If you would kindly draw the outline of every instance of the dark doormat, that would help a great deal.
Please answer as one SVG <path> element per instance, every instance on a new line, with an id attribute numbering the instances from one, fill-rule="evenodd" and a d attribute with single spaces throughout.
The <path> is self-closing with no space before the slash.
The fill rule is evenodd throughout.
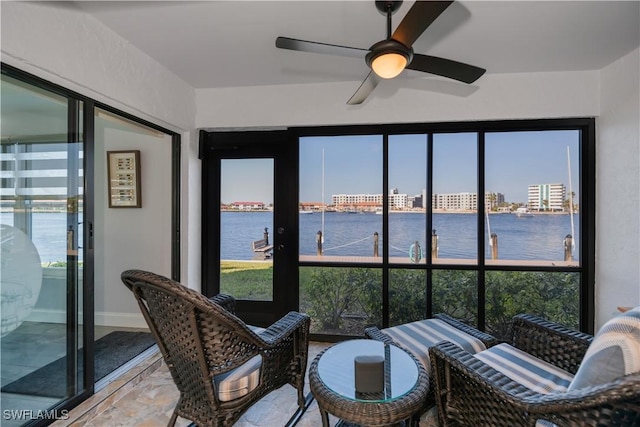
<path id="1" fill-rule="evenodd" d="M 115 331 L 95 341 L 95 381 L 100 380 L 156 343 L 151 333 L 141 332 Z M 66 384 L 67 360 L 65 356 L 23 377 L 4 386 L 0 391 L 10 393 L 50 397 L 67 397 Z M 79 379 L 83 376 L 82 361 L 82 351 L 78 350 Z"/>

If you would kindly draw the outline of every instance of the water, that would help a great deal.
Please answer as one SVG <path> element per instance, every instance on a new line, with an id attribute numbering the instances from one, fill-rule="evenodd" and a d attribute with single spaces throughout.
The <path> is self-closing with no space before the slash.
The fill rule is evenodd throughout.
<path id="1" fill-rule="evenodd" d="M 564 260 L 563 240 L 567 234 L 571 234 L 570 215 L 536 215 L 526 218 L 519 218 L 511 214 L 489 215 L 490 232 L 498 235 L 499 259 L 532 260 Z M 382 256 L 382 224 L 383 216 L 372 213 L 325 213 L 324 240 L 324 255 L 349 256 L 373 256 L 374 232 L 379 234 L 379 252 Z M 222 259 L 252 259 L 251 241 L 261 239 L 265 227 L 269 228 L 272 243 L 272 212 L 222 212 Z M 438 236 L 439 258 L 477 259 L 477 216 L 473 214 L 453 214 L 435 213 L 433 217 L 433 226 Z M 390 256 L 395 257 L 408 256 L 410 246 L 417 240 L 422 248 L 426 248 L 425 231 L 425 214 L 407 213 L 394 213 L 389 216 Z M 321 228 L 321 213 L 300 214 L 300 255 L 316 255 L 316 234 Z M 574 259 L 578 259 L 579 242 L 576 236 Z M 578 215 L 574 215 L 574 227 L 576 235 L 579 225 Z M 491 258 L 491 248 L 485 243 L 485 257 Z"/>
<path id="2" fill-rule="evenodd" d="M 571 232 L 570 215 L 538 215 L 528 218 L 519 218 L 510 214 L 489 215 L 490 232 L 498 234 L 499 259 L 563 261 L 564 257 L 563 239 Z M 382 256 L 382 216 L 371 213 L 325 213 L 324 254 L 340 256 L 373 256 L 373 234 L 378 231 L 380 244 L 379 251 Z M 272 212 L 222 212 L 221 259 L 251 260 L 254 256 L 251 247 L 251 241 L 262 239 L 264 227 L 269 227 L 270 242 L 273 242 Z M 439 258 L 475 259 L 477 250 L 476 238 L 477 232 L 477 218 L 475 214 L 433 214 L 433 226 L 438 236 Z M 33 213 L 33 233 L 32 240 L 38 251 L 43 263 L 66 260 L 66 213 L 52 213 Z M 417 240 L 422 248 L 426 248 L 424 214 L 394 213 L 389 216 L 390 256 L 395 257 L 408 256 L 410 246 Z M 321 228 L 321 213 L 300 215 L 300 255 L 316 255 L 316 234 Z M 0 213 L 0 223 L 12 225 L 14 216 L 10 213 Z M 573 252 L 574 259 L 578 259 L 579 242 L 576 235 L 576 248 Z M 490 259 L 491 251 L 489 245 L 485 243 L 485 256 Z M 575 214 L 574 219 L 576 233 L 579 226 L 579 216 Z"/>
<path id="3" fill-rule="evenodd" d="M 32 214 L 32 234 L 31 239 L 39 254 L 41 263 L 45 264 L 67 260 L 67 212 L 36 212 Z M 0 223 L 13 226 L 13 213 L 0 212 Z M 80 224 L 78 233 L 79 239 L 81 243 L 83 230 Z"/>

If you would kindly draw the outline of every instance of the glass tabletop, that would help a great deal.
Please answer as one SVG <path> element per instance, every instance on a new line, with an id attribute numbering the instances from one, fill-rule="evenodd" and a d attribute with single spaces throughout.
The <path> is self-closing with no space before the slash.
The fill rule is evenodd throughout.
<path id="1" fill-rule="evenodd" d="M 403 350 L 393 345 L 387 345 L 377 340 L 357 339 L 339 343 L 331 347 L 324 352 L 318 362 L 318 375 L 320 379 L 329 389 L 347 399 L 366 402 L 383 402 L 393 400 L 403 396 L 414 388 L 418 379 L 418 368 L 415 361 Z M 365 394 L 357 393 L 355 389 L 355 375 L 354 358 L 361 355 L 384 357 L 385 383 L 385 390 L 381 393 L 369 393 Z"/>

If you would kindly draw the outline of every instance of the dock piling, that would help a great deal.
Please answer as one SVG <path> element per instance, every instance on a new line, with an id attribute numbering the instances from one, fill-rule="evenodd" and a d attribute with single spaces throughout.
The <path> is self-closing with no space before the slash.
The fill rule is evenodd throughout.
<path id="1" fill-rule="evenodd" d="M 317 256 L 323 256 L 322 239 L 322 231 L 318 231 L 316 235 L 317 251 Z"/>
<path id="2" fill-rule="evenodd" d="M 568 262 L 572 260 L 572 253 L 573 239 L 571 234 L 567 234 L 563 241 L 564 251 L 564 259 L 567 263 Z"/>
<path id="3" fill-rule="evenodd" d="M 492 233 L 491 236 L 491 245 L 492 259 L 498 259 L 498 237 L 496 233 Z"/>
<path id="4" fill-rule="evenodd" d="M 373 233 L 373 242 L 374 240 L 373 247 L 373 255 L 374 257 L 378 257 L 379 255 L 379 235 L 377 231 Z"/>

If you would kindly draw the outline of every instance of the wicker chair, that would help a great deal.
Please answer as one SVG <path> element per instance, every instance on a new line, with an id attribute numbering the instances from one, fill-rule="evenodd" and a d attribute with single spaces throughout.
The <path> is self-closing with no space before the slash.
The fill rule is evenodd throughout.
<path id="1" fill-rule="evenodd" d="M 634 426 L 640 425 L 640 373 L 632 373 L 602 384 L 572 389 L 571 384 L 566 391 L 541 392 L 534 390 L 535 386 L 525 386 L 522 381 L 515 381 L 501 372 L 483 361 L 480 354 L 472 355 L 456 346 L 443 342 L 431 348 L 432 379 L 435 383 L 439 420 L 441 425 L 446 426 Z M 590 335 L 574 331 L 531 315 L 522 314 L 514 317 L 510 345 L 538 359 L 548 363 L 551 369 L 559 369 L 577 377 L 577 372 L 593 339 Z"/>
<path id="2" fill-rule="evenodd" d="M 431 368 L 429 357 L 429 348 L 443 339 L 435 336 L 440 336 L 447 331 L 441 331 L 441 333 L 432 335 L 427 332 L 423 337 L 417 338 L 417 334 L 413 334 L 411 339 L 404 339 L 403 334 L 394 332 L 409 325 L 422 324 L 427 329 L 431 328 L 430 321 L 435 320 L 443 322 L 454 330 L 458 331 L 458 334 L 452 334 L 451 339 L 456 340 L 455 335 L 460 335 L 457 339 L 459 346 L 461 341 L 466 340 L 475 340 L 482 343 L 484 347 L 488 348 L 499 343 L 498 339 L 490 335 L 480 331 L 444 313 L 434 315 L 434 319 L 429 319 L 389 328 L 381 330 L 374 326 L 365 329 L 365 334 L 368 338 L 377 340 L 403 348 L 413 355 L 423 363 L 428 374 L 430 374 Z M 430 379 L 428 392 L 420 413 L 423 413 L 436 405 L 434 393 L 434 384 Z M 469 337 L 464 338 L 460 337 L 465 334 Z"/>
<path id="3" fill-rule="evenodd" d="M 292 311 L 266 329 L 250 327 L 234 315 L 235 301 L 231 296 L 221 295 L 208 299 L 199 293 L 163 276 L 139 270 L 129 270 L 122 273 L 121 277 L 125 285 L 134 293 L 143 314 L 154 336 L 180 394 L 179 399 L 169 423 L 173 427 L 178 416 L 191 420 L 200 426 L 231 426 L 254 403 L 268 393 L 288 383 L 297 389 L 299 411 L 304 410 L 305 402 L 303 391 L 308 352 L 309 316 Z M 234 383 L 224 383 L 231 378 Z"/>

